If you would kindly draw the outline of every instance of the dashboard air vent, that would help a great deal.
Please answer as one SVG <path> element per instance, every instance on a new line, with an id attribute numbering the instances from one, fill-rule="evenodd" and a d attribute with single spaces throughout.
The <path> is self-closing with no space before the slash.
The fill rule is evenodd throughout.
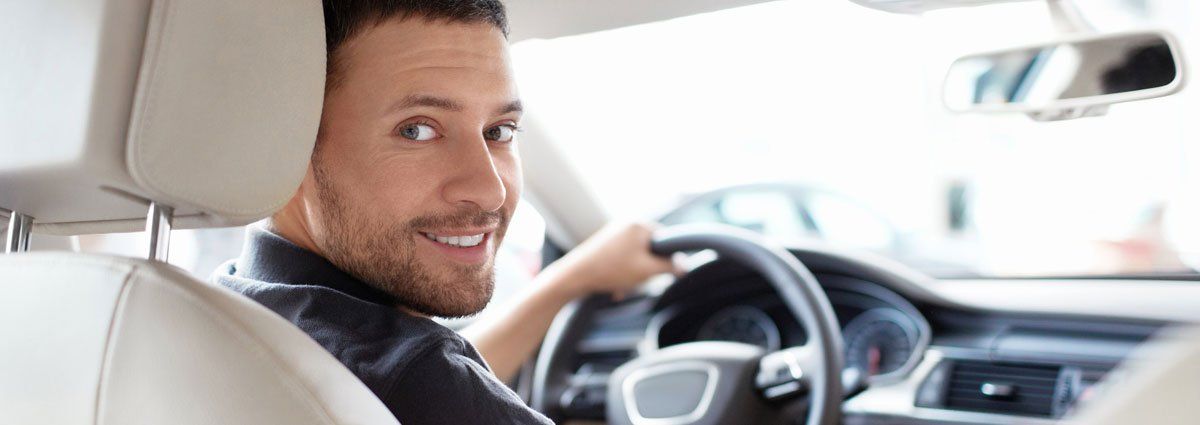
<path id="1" fill-rule="evenodd" d="M 1060 367 L 1023 364 L 999 363 L 961 360 L 953 363 L 949 385 L 946 392 L 945 404 L 946 408 L 996 413 L 1041 416 L 1051 417 L 1054 411 L 1056 387 L 1059 380 Z"/>

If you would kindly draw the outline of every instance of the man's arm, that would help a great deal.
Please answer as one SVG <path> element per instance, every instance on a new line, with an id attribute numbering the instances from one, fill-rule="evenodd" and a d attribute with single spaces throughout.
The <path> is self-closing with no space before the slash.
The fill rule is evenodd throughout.
<path id="1" fill-rule="evenodd" d="M 534 280 L 533 290 L 521 301 L 501 311 L 492 311 L 461 332 L 476 348 L 488 363 L 497 377 L 505 381 L 512 377 L 538 346 L 559 310 L 572 300 L 591 293 L 608 292 L 621 296 L 654 275 L 675 271 L 670 259 L 653 255 L 650 251 L 651 230 L 649 226 L 634 224 L 608 225 L 561 259 L 545 268 Z"/>

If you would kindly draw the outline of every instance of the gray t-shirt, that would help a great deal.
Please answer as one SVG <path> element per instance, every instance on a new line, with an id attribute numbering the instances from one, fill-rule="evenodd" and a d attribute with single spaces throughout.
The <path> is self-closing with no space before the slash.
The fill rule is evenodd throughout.
<path id="1" fill-rule="evenodd" d="M 241 293 L 271 309 L 304 331 L 338 359 L 378 397 L 404 425 L 442 424 L 552 424 L 546 417 L 526 406 L 517 395 L 495 377 L 474 347 L 455 332 L 431 320 L 406 314 L 398 310 L 394 299 L 343 272 L 323 258 L 263 229 L 252 227 L 248 231 L 246 244 L 241 257 L 224 264 L 212 277 L 217 283 Z"/>

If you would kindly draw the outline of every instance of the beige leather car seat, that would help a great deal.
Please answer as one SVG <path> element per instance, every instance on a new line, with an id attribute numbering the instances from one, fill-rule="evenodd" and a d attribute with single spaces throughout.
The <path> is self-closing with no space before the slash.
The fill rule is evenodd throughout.
<path id="1" fill-rule="evenodd" d="M 40 0 L 8 2 L 0 16 L 0 206 L 7 223 L 6 254 L 0 255 L 0 424 L 396 424 L 386 407 L 344 367 L 304 333 L 270 311 L 232 291 L 194 279 L 162 261 L 63 252 L 24 253 L 30 232 L 61 235 L 148 230 L 148 254 L 163 259 L 170 227 L 199 227 L 243 224 L 267 216 L 288 200 L 305 172 L 318 125 L 323 93 L 325 56 L 321 1 L 317 0 Z"/>
<path id="2" fill-rule="evenodd" d="M 1123 425 L 1130 424 L 1179 425 L 1200 423 L 1200 386 L 1197 382 L 1200 377 L 1200 326 L 1192 325 L 1164 329 L 1154 338 L 1141 346 L 1119 367 L 1108 375 L 1095 395 L 1078 406 L 1078 412 L 1070 417 L 1068 423 L 1075 425 Z"/>

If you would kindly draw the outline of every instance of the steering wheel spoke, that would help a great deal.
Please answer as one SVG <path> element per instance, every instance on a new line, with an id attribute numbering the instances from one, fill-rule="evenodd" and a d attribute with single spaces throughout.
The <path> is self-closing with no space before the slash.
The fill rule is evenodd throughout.
<path id="1" fill-rule="evenodd" d="M 819 360 L 814 354 L 815 347 L 806 345 L 783 349 L 763 356 L 759 361 L 759 366 L 755 378 L 755 387 L 765 400 L 773 402 L 785 400 L 806 394 L 811 386 L 810 375 L 819 365 Z"/>

